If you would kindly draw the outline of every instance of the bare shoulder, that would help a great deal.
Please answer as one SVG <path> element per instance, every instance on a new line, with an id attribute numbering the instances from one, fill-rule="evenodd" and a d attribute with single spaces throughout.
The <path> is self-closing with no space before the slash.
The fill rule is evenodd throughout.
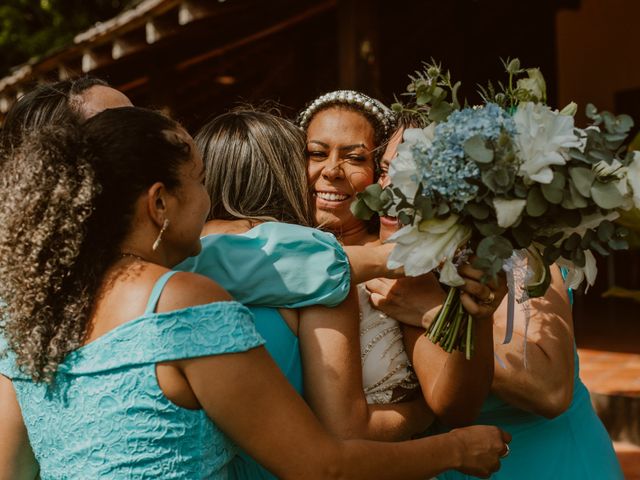
<path id="1" fill-rule="evenodd" d="M 168 282 L 159 300 L 157 310 L 159 312 L 175 310 L 192 306 L 201 305 L 217 302 L 234 300 L 229 293 L 218 284 L 209 278 L 199 274 L 187 272 L 176 272 Z"/>

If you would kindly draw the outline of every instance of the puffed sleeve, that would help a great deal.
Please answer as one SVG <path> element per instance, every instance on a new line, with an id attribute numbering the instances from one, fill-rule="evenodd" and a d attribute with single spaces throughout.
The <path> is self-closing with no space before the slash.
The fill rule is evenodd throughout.
<path id="1" fill-rule="evenodd" d="M 190 258 L 176 267 L 177 270 L 194 272 L 207 276 L 220 284 L 239 302 L 250 305 L 295 308 L 313 305 L 335 306 L 344 300 L 350 288 L 350 269 L 348 259 L 342 247 L 332 234 L 308 227 L 282 223 L 266 222 L 240 235 L 210 235 L 202 238 L 202 251 L 198 256 Z"/>

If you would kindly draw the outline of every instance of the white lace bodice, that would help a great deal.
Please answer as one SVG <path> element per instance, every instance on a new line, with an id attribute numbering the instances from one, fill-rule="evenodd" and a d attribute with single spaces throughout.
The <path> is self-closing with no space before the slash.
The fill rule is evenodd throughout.
<path id="1" fill-rule="evenodd" d="M 408 392 L 418 387 L 418 383 L 405 350 L 403 341 L 402 332 L 398 322 L 372 306 L 369 301 L 369 293 L 362 283 L 358 288 L 360 311 L 360 329 L 361 357 L 363 372 L 363 385 L 368 403 L 377 404 L 394 403 L 402 400 Z M 401 387 L 405 393 L 394 396 L 394 390 Z"/>

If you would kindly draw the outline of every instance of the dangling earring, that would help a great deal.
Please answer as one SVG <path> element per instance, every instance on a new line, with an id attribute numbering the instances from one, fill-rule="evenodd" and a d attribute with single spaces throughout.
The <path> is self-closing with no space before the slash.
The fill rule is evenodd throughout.
<path id="1" fill-rule="evenodd" d="M 165 219 L 163 223 L 162 227 L 157 237 L 152 246 L 152 251 L 156 251 L 160 244 L 162 240 L 162 237 L 169 225 L 169 219 Z"/>

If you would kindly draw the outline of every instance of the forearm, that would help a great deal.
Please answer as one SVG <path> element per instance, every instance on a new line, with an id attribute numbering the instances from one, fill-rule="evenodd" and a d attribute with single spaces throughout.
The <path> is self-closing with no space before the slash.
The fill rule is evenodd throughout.
<path id="1" fill-rule="evenodd" d="M 524 337 L 516 333 L 510 343 L 506 345 L 499 344 L 495 346 L 496 352 L 495 370 L 492 387 L 492 391 L 513 406 L 548 418 L 552 418 L 564 412 L 570 404 L 573 393 L 573 381 L 574 363 L 573 352 L 563 358 L 554 360 L 537 343 L 527 339 L 526 352 L 527 366 L 524 362 L 525 357 Z"/>
<path id="2" fill-rule="evenodd" d="M 369 246 L 352 245 L 343 247 L 349 259 L 351 270 L 351 277 L 352 285 L 356 285 L 379 277 L 395 278 L 401 275 L 401 270 L 391 270 L 387 268 L 387 260 L 392 248 L 391 244 L 387 245 Z"/>
<path id="3" fill-rule="evenodd" d="M 477 416 L 490 390 L 493 377 L 493 358 L 492 323 L 490 319 L 474 321 L 475 348 L 473 357 L 468 361 L 462 352 L 447 353 L 438 345 L 433 344 L 420 330 L 406 327 L 404 331 L 408 343 L 414 342 L 407 347 L 411 353 L 415 370 L 420 382 L 426 401 L 436 416 L 444 423 L 452 427 L 471 424 Z"/>
<path id="4" fill-rule="evenodd" d="M 434 419 L 434 415 L 427 406 L 423 398 L 419 398 L 414 400 L 391 404 L 384 404 L 368 405 L 369 417 L 367 426 L 368 434 L 366 438 L 371 440 L 386 441 L 397 441 L 410 439 L 412 436 L 423 433 L 428 427 Z"/>
<path id="5" fill-rule="evenodd" d="M 559 415 L 570 405 L 573 392 L 574 360 L 574 342 L 572 316 L 566 290 L 558 268 L 552 267 L 552 283 L 543 297 L 531 299 L 526 310 L 518 306 L 514 312 L 513 339 L 508 343 L 503 345 L 500 341 L 505 335 L 508 313 L 506 300 L 496 313 L 496 321 L 494 327 L 494 336 L 497 340 L 495 348 L 497 356 L 492 390 L 511 405 L 550 418 Z"/>
<path id="6" fill-rule="evenodd" d="M 341 478 L 356 479 L 367 479 L 374 478 L 378 480 L 393 479 L 418 479 L 422 480 L 439 474 L 446 470 L 458 468 L 461 462 L 459 452 L 460 446 L 454 437 L 446 435 L 438 435 L 410 442 L 402 442 L 391 445 L 385 445 L 359 440 L 348 441 L 344 442 L 341 456 L 342 460 L 339 464 Z"/>

